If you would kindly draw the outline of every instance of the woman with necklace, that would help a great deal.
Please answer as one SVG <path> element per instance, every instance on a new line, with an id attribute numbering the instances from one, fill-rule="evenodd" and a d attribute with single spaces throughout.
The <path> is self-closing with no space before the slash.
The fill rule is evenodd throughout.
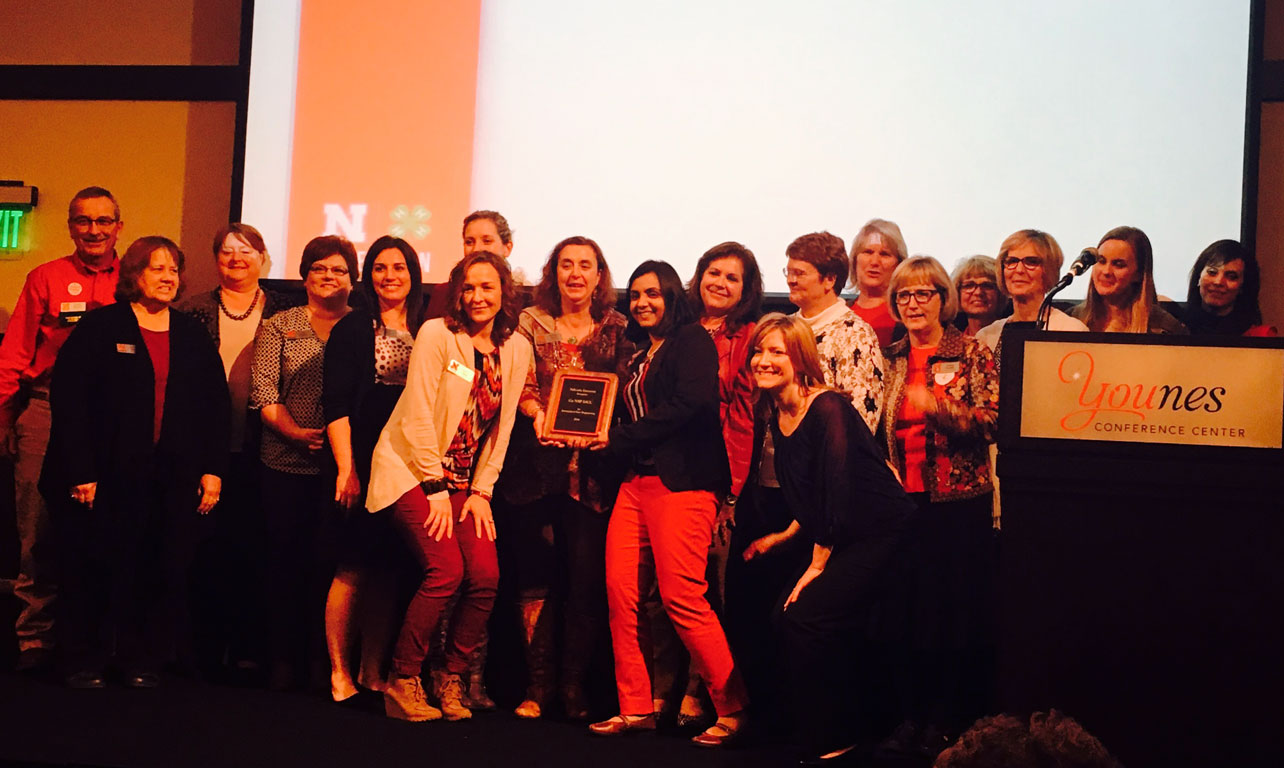
<path id="1" fill-rule="evenodd" d="M 348 299 L 357 269 L 355 247 L 343 237 L 317 236 L 304 247 L 300 267 L 308 304 L 279 312 L 261 326 L 256 338 L 251 402 L 260 412 L 264 427 L 260 449 L 262 468 L 262 496 L 269 562 L 267 581 L 270 650 L 273 666 L 269 682 L 273 688 L 284 689 L 301 682 L 297 677 L 311 668 L 309 653 L 319 642 L 315 631 L 322 626 L 326 589 L 333 574 L 331 531 L 323 530 L 324 511 L 332 505 L 332 494 L 322 473 L 325 462 L 325 423 L 321 403 L 325 346 L 336 323 L 348 313 Z"/>
<path id="2" fill-rule="evenodd" d="M 412 351 L 405 390 L 375 445 L 365 508 L 373 512 L 389 508 L 394 526 L 410 546 L 423 578 L 407 609 L 394 649 L 390 678 L 383 694 L 388 716 L 413 721 L 471 719 L 462 682 L 477 646 L 483 643 L 499 580 L 495 544 L 497 530 L 491 507 L 493 488 L 502 468 L 531 357 L 530 344 L 517 332 L 518 298 L 505 258 L 483 250 L 465 257 L 452 270 L 448 316 L 425 322 Z M 447 619 L 445 668 L 433 692 L 440 708 L 429 703 L 420 678 L 429 645 L 449 600 L 457 594 L 457 602 Z"/>
<path id="3" fill-rule="evenodd" d="M 501 573 L 516 595 L 529 676 L 526 696 L 515 712 L 522 718 L 540 718 L 554 690 L 555 625 L 561 620 L 560 691 L 565 714 L 572 719 L 586 719 L 589 709 L 584 686 L 597 651 L 606 647 L 606 604 L 604 558 L 607 517 L 618 481 L 598 453 L 580 450 L 581 445 L 536 440 L 543 430 L 553 379 L 557 371 L 575 369 L 624 375 L 635 344 L 625 337 L 626 318 L 614 309 L 617 295 L 601 248 L 591 239 L 575 235 L 560 242 L 552 248 L 535 291 L 534 304 L 521 312 L 517 330 L 532 343 L 535 359 L 518 407 L 526 419 L 519 420 L 497 492 L 504 505 L 498 511 L 507 533 L 500 541 Z"/>
<path id="4" fill-rule="evenodd" d="M 263 567 L 258 447 L 261 426 L 256 412 L 248 409 L 255 335 L 262 322 L 296 303 L 285 294 L 261 287 L 260 279 L 270 260 L 262 235 L 249 224 L 231 223 L 218 230 L 211 245 L 219 277 L 219 286 L 183 301 L 177 309 L 197 319 L 211 336 L 222 360 L 231 403 L 230 442 L 231 458 L 218 514 L 213 518 L 212 535 L 199 548 L 195 570 L 200 604 L 195 616 L 200 621 L 198 660 L 205 667 L 217 667 L 225 658 L 232 673 L 256 670 L 263 660 L 262 634 L 261 571 Z"/>
<path id="5" fill-rule="evenodd" d="M 332 498 L 342 518 L 338 561 L 326 603 L 326 636 L 331 665 L 331 697 L 338 702 L 348 700 L 358 692 L 353 674 L 352 647 L 360 645 L 360 674 L 355 677 L 368 690 L 383 691 L 390 633 L 395 630 L 392 604 L 395 591 L 392 564 L 398 545 L 386 513 L 366 514 L 363 501 L 369 482 L 371 456 L 379 435 L 404 390 L 422 297 L 422 273 L 418 253 L 403 239 L 383 235 L 367 249 L 357 290 L 358 306 L 335 325 L 325 351 L 322 402 L 328 440 L 337 466 Z"/>
<path id="6" fill-rule="evenodd" d="M 665 262 L 647 261 L 637 267 L 629 280 L 629 337 L 642 346 L 630 362 L 627 375 L 620 387 L 616 412 L 620 419 L 602 446 L 629 468 L 610 517 L 606 546 L 606 578 L 620 714 L 591 726 L 592 733 L 608 736 L 655 729 L 656 719 L 648 665 L 652 635 L 641 608 L 652 578 L 656 580 L 664 608 L 708 688 L 719 719 L 692 741 L 700 746 L 719 747 L 735 737 L 745 724 L 748 699 L 719 620 L 706 599 L 707 558 L 720 497 L 727 492 L 730 476 L 719 418 L 717 349 L 706 331 L 697 322 L 675 270 Z"/>

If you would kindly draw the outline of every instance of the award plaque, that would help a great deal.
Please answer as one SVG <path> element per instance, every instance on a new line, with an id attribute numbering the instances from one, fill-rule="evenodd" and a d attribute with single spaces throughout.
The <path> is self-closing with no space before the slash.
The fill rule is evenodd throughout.
<path id="1" fill-rule="evenodd" d="M 555 373 L 545 418 L 543 438 L 547 440 L 588 437 L 604 440 L 609 429 L 614 407 L 618 382 L 616 374 L 564 369 Z"/>

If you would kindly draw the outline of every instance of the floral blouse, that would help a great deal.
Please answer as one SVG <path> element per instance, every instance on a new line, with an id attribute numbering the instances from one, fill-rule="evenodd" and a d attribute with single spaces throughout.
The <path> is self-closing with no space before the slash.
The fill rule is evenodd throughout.
<path id="1" fill-rule="evenodd" d="M 873 434 L 878 428 L 884 401 L 884 379 L 885 363 L 876 334 L 872 327 L 840 301 L 813 318 L 799 317 L 809 324 L 815 334 L 826 384 L 846 394 Z"/>
<path id="2" fill-rule="evenodd" d="M 512 436 L 504 469 L 496 491 L 512 504 L 527 504 L 549 495 L 566 494 L 598 512 L 608 511 L 614 500 L 614 489 L 605 460 L 598 454 L 540 445 L 535 438 L 530 419 L 520 417 Z M 569 345 L 556 330 L 555 319 L 545 310 L 532 306 L 524 310 L 519 317 L 518 330 L 533 344 L 534 360 L 521 399 L 521 410 L 533 400 L 546 409 L 554 376 L 561 367 L 617 374 L 621 387 L 626 380 L 628 362 L 635 349 L 634 344 L 625 338 L 626 320 L 618 311 L 609 310 L 593 332 L 578 345 Z"/>

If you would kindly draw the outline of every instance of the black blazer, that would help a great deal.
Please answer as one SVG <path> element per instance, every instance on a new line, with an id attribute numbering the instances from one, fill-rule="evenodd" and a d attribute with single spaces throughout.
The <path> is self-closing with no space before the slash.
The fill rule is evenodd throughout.
<path id="1" fill-rule="evenodd" d="M 202 474 L 226 477 L 229 458 L 230 401 L 221 359 L 203 324 L 187 315 L 171 310 L 169 335 L 170 359 L 160 440 L 153 445 L 154 401 L 154 369 L 130 303 L 122 302 L 94 310 L 81 319 L 61 349 L 53 372 L 50 397 L 52 416 L 51 436 L 40 485 L 47 497 L 65 498 L 70 487 L 96 481 L 100 488 L 135 489 L 160 485 L 189 488 L 192 509 L 198 503 L 197 485 Z"/>
<path id="2" fill-rule="evenodd" d="M 630 458 L 640 450 L 650 450 L 661 480 L 670 491 L 708 490 L 720 495 L 726 493 L 730 485 L 730 471 L 721 429 L 717 348 L 709 335 L 697 322 L 682 327 L 662 345 L 651 362 L 643 385 L 649 411 L 640 421 L 630 422 L 623 398 L 624 381 L 620 386 L 615 414 L 623 421 L 611 429 L 609 436 L 610 449 L 620 457 Z"/>

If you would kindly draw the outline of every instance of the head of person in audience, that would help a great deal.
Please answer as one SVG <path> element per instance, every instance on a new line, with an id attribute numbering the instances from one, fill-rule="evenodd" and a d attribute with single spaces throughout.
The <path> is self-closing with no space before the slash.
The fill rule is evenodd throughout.
<path id="1" fill-rule="evenodd" d="M 890 221 L 876 218 L 865 223 L 858 232 L 852 244 L 850 269 L 851 277 L 860 298 L 867 300 L 886 300 L 891 276 L 895 269 L 908 255 L 904 238 L 898 225 Z"/>
<path id="2" fill-rule="evenodd" d="M 355 247 L 351 242 L 340 236 L 328 235 L 313 238 L 305 245 L 300 263 L 300 275 L 303 279 L 309 305 L 325 307 L 333 310 L 346 306 L 358 269 Z"/>
<path id="3" fill-rule="evenodd" d="M 1153 279 L 1153 251 L 1149 239 L 1142 230 L 1127 225 L 1109 230 L 1099 241 L 1097 260 L 1093 267 L 1087 293 L 1085 323 L 1092 330 L 1102 330 L 1107 320 L 1108 308 L 1131 311 L 1130 329 L 1144 334 L 1149 325 L 1149 314 L 1158 301 Z"/>
<path id="4" fill-rule="evenodd" d="M 497 254 L 506 259 L 510 256 L 513 248 L 512 231 L 505 217 L 496 211 L 486 210 L 477 210 L 465 217 L 462 229 L 463 251 L 465 256 L 481 250 Z"/>
<path id="5" fill-rule="evenodd" d="M 1084 729 L 1077 721 L 1054 709 L 1048 712 L 1034 712 L 1027 723 L 1008 714 L 981 718 L 951 746 L 937 757 L 933 768 L 1027 768 L 1031 766 L 1050 768 L 1122 768 L 1120 764 L 1097 738 Z"/>
<path id="6" fill-rule="evenodd" d="M 457 332 L 462 331 L 474 336 L 490 327 L 489 337 L 496 347 L 501 346 L 517 327 L 521 304 L 509 264 L 505 255 L 483 250 L 468 254 L 453 267 L 450 274 L 450 289 L 446 322 L 448 329 Z"/>
<path id="7" fill-rule="evenodd" d="M 78 191 L 69 203 L 68 216 L 69 234 L 74 243 L 76 256 L 85 264 L 96 265 L 109 261 L 115 253 L 118 238 L 123 226 L 119 204 L 110 191 L 102 187 L 92 186 Z"/>
<path id="8" fill-rule="evenodd" d="M 998 319 L 1006 303 L 998 287 L 999 278 L 996 259 L 983 255 L 976 255 L 962 259 L 956 267 L 952 276 L 960 304 L 960 315 L 966 318 L 965 334 L 973 335 L 982 328 Z"/>
<path id="9" fill-rule="evenodd" d="M 920 255 L 904 260 L 893 273 L 889 285 L 892 316 L 906 327 L 911 345 L 915 347 L 933 347 L 938 343 L 946 325 L 953 321 L 958 311 L 959 304 L 957 291 L 942 265 L 933 257 Z"/>
<path id="10" fill-rule="evenodd" d="M 789 289 L 789 299 L 806 317 L 814 316 L 840 300 L 839 295 L 846 285 L 849 269 L 845 247 L 842 239 L 828 232 L 814 232 L 797 237 L 786 249 L 786 266 L 784 271 Z"/>
<path id="11" fill-rule="evenodd" d="M 665 261 L 649 260 L 638 265 L 630 276 L 628 286 L 629 319 L 625 337 L 639 344 L 671 337 L 682 327 L 697 319 L 678 275 L 672 266 Z"/>
<path id="12" fill-rule="evenodd" d="M 616 303 L 616 295 L 610 270 L 600 246 L 592 239 L 582 236 L 571 236 L 554 245 L 542 269 L 541 279 L 534 291 L 534 303 L 554 317 L 587 309 L 594 321 L 600 321 Z"/>
<path id="13" fill-rule="evenodd" d="M 373 242 L 367 251 L 362 265 L 361 280 L 357 288 L 358 293 L 376 321 L 382 323 L 380 316 L 382 312 L 404 307 L 408 326 L 411 333 L 416 331 L 422 300 L 422 269 L 418 255 L 410 245 L 401 238 L 385 235 Z"/>
<path id="14" fill-rule="evenodd" d="M 814 334 L 809 325 L 801 319 L 780 313 L 768 313 L 757 323 L 750 341 L 750 356 L 748 362 L 755 388 L 777 401 L 789 391 L 803 396 L 816 389 L 825 387 L 823 369 Z"/>
<path id="15" fill-rule="evenodd" d="M 221 287 L 230 291 L 244 293 L 256 290 L 263 271 L 270 262 L 265 242 L 261 234 L 255 227 L 242 223 L 231 223 L 219 229 L 213 238 L 212 249 L 216 262 Z"/>
<path id="16" fill-rule="evenodd" d="M 704 253 L 698 262 L 693 276 L 687 287 L 688 298 L 703 322 L 716 324 L 720 322 L 726 330 L 733 331 L 760 316 L 763 297 L 762 278 L 754 253 L 738 242 L 728 241 L 715 246 Z"/>
<path id="17" fill-rule="evenodd" d="M 1224 239 L 1211 244 L 1201 252 L 1190 273 L 1187 301 L 1187 307 L 1197 307 L 1207 314 L 1217 317 L 1236 317 L 1245 330 L 1262 322 L 1259 302 L 1260 272 L 1256 257 L 1237 241 Z"/>
<path id="18" fill-rule="evenodd" d="M 157 312 L 169 306 L 178 299 L 182 291 L 182 275 L 185 268 L 185 258 L 183 253 L 173 241 L 163 236 L 146 236 L 137 239 L 127 248 L 119 263 L 119 279 L 115 293 L 115 301 L 136 304 L 151 312 Z"/>

